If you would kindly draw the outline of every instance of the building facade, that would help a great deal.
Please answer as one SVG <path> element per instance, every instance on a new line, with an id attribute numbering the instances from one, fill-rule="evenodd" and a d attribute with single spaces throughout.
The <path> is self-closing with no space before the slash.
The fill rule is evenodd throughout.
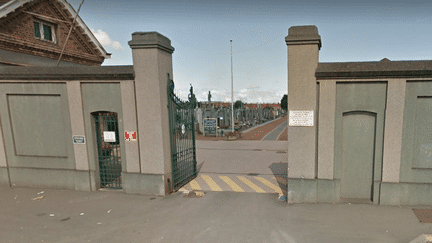
<path id="1" fill-rule="evenodd" d="M 101 65 L 106 58 L 110 58 L 110 54 L 105 50 L 79 16 L 73 21 L 77 14 L 70 4 L 63 0 L 10 0 L 6 1 L 0 1 L 0 65 L 5 66 L 56 66 L 60 56 L 62 56 L 59 66 L 96 66 Z"/>

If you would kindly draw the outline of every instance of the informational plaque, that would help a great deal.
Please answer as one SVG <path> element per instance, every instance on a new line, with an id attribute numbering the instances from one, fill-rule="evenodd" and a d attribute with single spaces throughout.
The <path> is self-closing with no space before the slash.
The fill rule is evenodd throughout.
<path id="1" fill-rule="evenodd" d="M 314 115 L 313 110 L 295 110 L 297 111 L 290 110 L 289 113 L 289 126 L 314 126 Z"/>
<path id="2" fill-rule="evenodd" d="M 215 118 L 204 118 L 204 128 L 205 134 L 216 134 L 217 126 L 217 119 Z"/>
<path id="3" fill-rule="evenodd" d="M 73 138 L 73 143 L 76 144 L 85 144 L 85 136 L 74 135 Z"/>
<path id="4" fill-rule="evenodd" d="M 104 142 L 116 142 L 115 132 L 111 131 L 105 131 L 103 132 L 104 136 Z"/>

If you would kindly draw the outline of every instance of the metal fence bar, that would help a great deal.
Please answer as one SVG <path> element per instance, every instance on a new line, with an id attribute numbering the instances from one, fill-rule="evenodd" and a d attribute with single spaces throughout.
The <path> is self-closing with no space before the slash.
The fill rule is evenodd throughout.
<path id="1" fill-rule="evenodd" d="M 192 87 L 190 93 L 188 102 L 183 101 L 176 96 L 174 92 L 174 82 L 168 75 L 168 82 L 167 87 L 170 133 L 171 156 L 172 166 L 172 179 L 173 189 L 177 190 L 182 186 L 197 176 L 196 164 L 195 134 L 194 129 L 194 110 L 196 102 Z"/>
<path id="2" fill-rule="evenodd" d="M 97 143 L 98 149 L 98 154 L 100 177 L 101 187 L 105 188 L 122 189 L 121 180 L 121 158 L 118 127 L 118 123 L 116 113 L 100 113 L 94 116 L 96 128 Z M 105 142 L 103 132 L 108 131 L 115 132 L 115 142 Z"/>

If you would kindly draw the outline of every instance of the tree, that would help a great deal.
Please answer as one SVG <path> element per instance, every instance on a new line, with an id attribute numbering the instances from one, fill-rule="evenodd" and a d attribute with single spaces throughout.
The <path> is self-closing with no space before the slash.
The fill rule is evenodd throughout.
<path id="1" fill-rule="evenodd" d="M 241 100 L 237 100 L 237 102 L 236 100 L 233 106 L 234 106 L 234 109 L 238 109 L 243 107 L 243 102 Z"/>
<path id="2" fill-rule="evenodd" d="M 286 94 L 282 97 L 281 102 L 281 108 L 286 111 L 287 111 L 288 105 L 287 94 Z"/>

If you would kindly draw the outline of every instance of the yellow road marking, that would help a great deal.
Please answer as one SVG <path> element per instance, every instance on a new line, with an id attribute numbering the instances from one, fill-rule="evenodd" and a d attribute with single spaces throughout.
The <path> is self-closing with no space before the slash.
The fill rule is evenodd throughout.
<path id="1" fill-rule="evenodd" d="M 222 191 L 222 190 L 213 180 L 210 176 L 206 175 L 201 175 L 201 176 L 206 182 L 210 187 L 212 191 Z"/>
<path id="2" fill-rule="evenodd" d="M 260 181 L 260 182 L 274 190 L 276 192 L 280 194 L 282 194 L 281 188 L 275 185 L 269 181 L 261 177 L 256 177 L 254 178 Z"/>
<path id="3" fill-rule="evenodd" d="M 225 176 L 219 176 L 219 178 L 220 178 L 234 190 L 234 191 L 239 192 L 243 192 L 245 191 L 232 180 L 229 177 Z"/>
<path id="4" fill-rule="evenodd" d="M 201 190 L 201 188 L 195 179 L 190 182 L 190 187 L 191 185 L 192 190 Z"/>
<path id="5" fill-rule="evenodd" d="M 246 178 L 242 176 L 237 176 L 237 178 L 239 178 L 242 182 L 246 184 L 254 190 L 259 193 L 265 193 L 265 191 L 261 188 L 256 185 L 252 182 Z"/>

